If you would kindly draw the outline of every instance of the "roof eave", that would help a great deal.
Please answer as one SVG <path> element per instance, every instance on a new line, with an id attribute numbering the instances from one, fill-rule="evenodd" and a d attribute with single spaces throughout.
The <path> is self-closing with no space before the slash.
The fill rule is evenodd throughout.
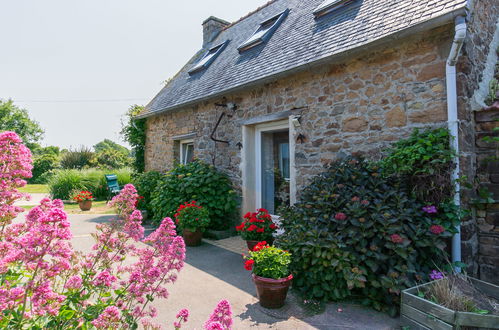
<path id="1" fill-rule="evenodd" d="M 252 87 L 258 86 L 292 74 L 301 72 L 333 60 L 340 61 L 350 56 L 354 53 L 360 50 L 365 51 L 370 49 L 411 35 L 417 33 L 426 31 L 453 22 L 457 16 L 466 15 L 467 8 L 463 7 L 421 23 L 387 36 L 342 52 L 327 56 L 320 59 L 269 75 L 222 91 L 211 94 L 163 109 L 138 115 L 135 117 L 139 119 L 151 117 L 164 113 L 195 105 L 208 100 L 226 95 L 227 94 L 237 92 Z"/>

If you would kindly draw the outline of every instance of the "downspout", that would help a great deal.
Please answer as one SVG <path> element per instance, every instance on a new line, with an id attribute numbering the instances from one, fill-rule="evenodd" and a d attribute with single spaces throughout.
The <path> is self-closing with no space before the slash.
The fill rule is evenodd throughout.
<path id="1" fill-rule="evenodd" d="M 448 127 L 451 137 L 451 146 L 455 153 L 453 161 L 455 165 L 451 174 L 451 181 L 454 185 L 454 203 L 457 207 L 461 207 L 459 175 L 460 170 L 459 161 L 459 128 L 457 104 L 456 71 L 456 64 L 467 33 L 467 27 L 465 19 L 462 15 L 455 18 L 455 34 L 451 49 L 447 60 L 446 67 L 447 104 L 447 109 Z M 461 224 L 456 227 L 457 232 L 452 239 L 452 262 L 461 262 Z M 456 272 L 461 272 L 460 267 L 455 267 Z"/>

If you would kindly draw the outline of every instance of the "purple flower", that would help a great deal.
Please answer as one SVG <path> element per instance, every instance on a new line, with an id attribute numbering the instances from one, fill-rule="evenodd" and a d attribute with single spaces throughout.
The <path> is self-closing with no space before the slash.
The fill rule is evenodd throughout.
<path id="1" fill-rule="evenodd" d="M 441 272 L 436 270 L 432 270 L 432 271 L 429 275 L 430 279 L 433 280 L 443 279 L 444 278 L 444 274 Z"/>
<path id="2" fill-rule="evenodd" d="M 436 214 L 438 211 L 436 207 L 432 205 L 427 205 L 422 208 L 422 210 L 428 214 Z"/>

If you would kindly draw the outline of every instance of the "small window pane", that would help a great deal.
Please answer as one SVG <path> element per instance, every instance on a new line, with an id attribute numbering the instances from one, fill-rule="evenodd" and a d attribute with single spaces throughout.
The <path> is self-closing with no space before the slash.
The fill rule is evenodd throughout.
<path id="1" fill-rule="evenodd" d="M 193 143 L 183 143 L 181 146 L 181 162 L 182 164 L 186 164 L 191 162 L 193 161 L 194 151 L 194 147 Z"/>

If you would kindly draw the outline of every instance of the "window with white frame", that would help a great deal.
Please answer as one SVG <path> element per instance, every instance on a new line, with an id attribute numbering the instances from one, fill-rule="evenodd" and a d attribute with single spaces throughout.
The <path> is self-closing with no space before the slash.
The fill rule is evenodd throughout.
<path id="1" fill-rule="evenodd" d="M 180 163 L 184 165 L 193 161 L 194 153 L 194 141 L 191 139 L 187 140 L 181 140 L 180 143 Z"/>

